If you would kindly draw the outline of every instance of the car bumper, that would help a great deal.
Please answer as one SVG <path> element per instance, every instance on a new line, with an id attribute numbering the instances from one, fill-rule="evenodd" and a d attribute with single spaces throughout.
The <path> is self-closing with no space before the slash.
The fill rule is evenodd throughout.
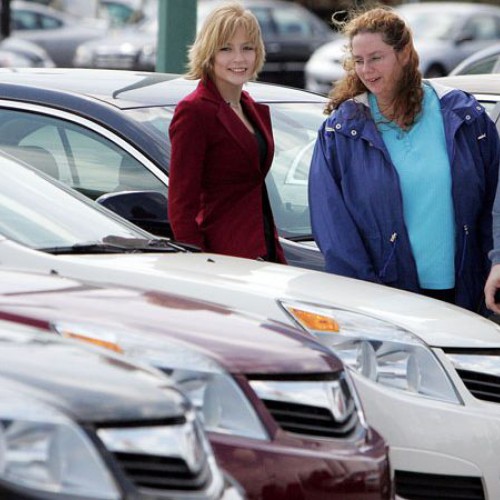
<path id="1" fill-rule="evenodd" d="M 279 431 L 270 442 L 211 433 L 209 438 L 220 466 L 231 474 L 242 486 L 250 499 L 275 500 L 305 499 L 310 500 L 328 499 L 359 500 L 392 499 L 392 486 L 385 442 L 375 431 L 365 446 L 344 446 L 335 440 L 319 439 L 304 439 Z"/>
<path id="2" fill-rule="evenodd" d="M 497 460 L 500 455 L 500 405 L 477 400 L 467 391 L 457 376 L 454 381 L 465 404 L 451 404 L 411 395 L 384 387 L 354 373 L 353 379 L 365 412 L 368 423 L 384 437 L 389 447 L 390 463 L 396 478 L 396 498 L 407 498 L 408 488 L 419 494 L 418 498 L 436 498 L 436 491 L 425 493 L 426 488 L 437 478 L 442 486 L 440 498 L 482 498 L 491 500 L 500 498 L 500 467 Z M 474 496 L 467 490 L 474 485 Z M 408 480 L 417 483 L 410 486 Z"/>

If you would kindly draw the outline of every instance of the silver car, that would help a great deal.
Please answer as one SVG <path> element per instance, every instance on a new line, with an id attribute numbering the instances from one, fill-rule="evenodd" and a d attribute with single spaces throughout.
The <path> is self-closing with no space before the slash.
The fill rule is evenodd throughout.
<path id="1" fill-rule="evenodd" d="M 471 54 L 500 40 L 500 6 L 461 2 L 427 2 L 405 4 L 395 8 L 407 21 L 413 32 L 415 44 L 420 60 L 420 68 L 425 77 L 437 77 L 447 75 L 464 59 Z M 342 63 L 345 54 L 345 39 L 341 37 L 330 43 L 324 45 L 314 52 L 306 65 L 306 89 L 327 94 L 332 84 L 344 75 Z"/>
<path id="2" fill-rule="evenodd" d="M 11 36 L 34 43 L 43 48 L 58 67 L 71 67 L 76 48 L 83 42 L 103 36 L 107 30 L 107 23 L 105 22 L 82 20 L 60 11 L 32 2 L 27 2 L 20 0 L 13 0 L 11 4 Z"/>

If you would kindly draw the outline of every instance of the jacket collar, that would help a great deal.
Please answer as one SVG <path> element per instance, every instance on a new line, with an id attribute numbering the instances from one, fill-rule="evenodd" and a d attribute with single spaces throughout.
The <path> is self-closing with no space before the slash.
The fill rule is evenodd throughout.
<path id="1" fill-rule="evenodd" d="M 349 100 L 344 102 L 335 113 L 333 113 L 330 119 L 331 125 L 337 133 L 342 133 L 354 139 L 364 138 L 375 144 L 380 144 L 381 140 L 372 119 L 367 119 L 369 111 L 368 93 L 364 92 Z M 456 129 L 462 123 L 470 124 L 474 122 L 474 119 L 485 112 L 484 108 L 474 97 L 467 93 L 441 84 L 434 81 L 424 80 L 424 82 L 433 88 L 441 102 L 441 108 L 444 114 L 451 114 L 454 118 L 450 121 L 454 123 Z"/>
<path id="2" fill-rule="evenodd" d="M 257 144 L 254 135 L 249 132 L 241 121 L 222 97 L 213 81 L 208 77 L 198 84 L 197 92 L 205 99 L 209 100 L 218 105 L 217 113 L 217 117 L 228 133 L 239 145 L 244 151 L 245 155 L 258 155 Z M 267 154 L 265 164 L 263 167 L 266 172 L 269 169 L 274 155 L 274 147 L 269 110 L 267 106 L 254 102 L 247 91 L 242 91 L 241 98 L 241 102 L 244 112 L 254 127 L 257 127 L 263 135 L 267 145 Z"/>

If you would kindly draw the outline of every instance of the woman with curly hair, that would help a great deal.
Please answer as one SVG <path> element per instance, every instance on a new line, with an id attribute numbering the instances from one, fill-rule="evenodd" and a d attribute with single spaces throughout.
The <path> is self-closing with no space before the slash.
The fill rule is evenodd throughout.
<path id="1" fill-rule="evenodd" d="M 488 252 L 492 246 L 492 208 L 497 184 L 500 156 L 500 141 L 494 125 L 482 106 L 470 94 L 422 79 L 410 29 L 402 18 L 389 8 L 373 8 L 346 21 L 343 30 L 348 40 L 345 77 L 333 86 L 326 110 L 328 117 L 319 131 L 311 166 L 309 185 L 309 199 L 314 237 L 325 258 L 327 271 L 415 292 L 456 304 L 471 310 L 484 312 L 483 288 L 489 269 Z"/>

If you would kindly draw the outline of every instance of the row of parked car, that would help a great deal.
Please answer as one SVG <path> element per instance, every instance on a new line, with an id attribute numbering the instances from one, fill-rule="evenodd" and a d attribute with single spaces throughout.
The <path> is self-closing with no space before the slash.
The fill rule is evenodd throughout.
<path id="1" fill-rule="evenodd" d="M 251 95 L 270 106 L 277 150 L 267 185 L 289 266 L 202 253 L 170 238 L 167 209 L 169 160 L 168 127 L 176 105 L 197 83 L 160 73 L 74 69 L 14 69 L 0 72 L 0 339 L 0 402 L 0 498 L 33 499 L 241 499 L 386 499 L 493 499 L 500 498 L 500 482 L 496 464 L 500 449 L 500 328 L 493 322 L 447 304 L 389 288 L 322 273 L 322 258 L 311 236 L 307 195 L 309 162 L 325 102 L 324 95 L 262 83 L 248 84 Z M 443 78 L 442 82 L 475 93 L 500 128 L 500 77 Z"/>
<path id="2" fill-rule="evenodd" d="M 156 47 L 158 35 L 158 0 L 99 0 L 101 18 L 81 19 L 41 4 L 60 5 L 67 10 L 72 3 L 44 0 L 13 0 L 11 8 L 13 37 L 9 47 L 0 46 L 6 52 L 3 59 L 0 50 L 0 63 L 4 66 L 45 66 L 98 68 L 154 71 L 156 64 Z M 282 0 L 244 0 L 245 5 L 255 13 L 261 26 L 267 54 L 266 63 L 259 77 L 262 81 L 285 84 L 326 94 L 333 83 L 343 75 L 342 61 L 345 55 L 345 40 L 326 22 L 298 3 Z M 422 72 L 427 77 L 436 77 L 468 71 L 481 72 L 495 71 L 494 64 L 500 49 L 494 49 L 495 59 L 488 51 L 462 63 L 466 59 L 500 41 L 500 7 L 490 4 L 448 1 L 444 2 L 409 2 L 395 7 L 413 29 Z M 208 13 L 220 0 L 198 0 L 197 24 L 202 23 Z M 19 46 L 13 55 L 13 43 L 24 42 L 23 51 Z M 35 47 L 31 52 L 26 48 L 27 43 Z"/>
<path id="3" fill-rule="evenodd" d="M 169 148 L 167 131 L 176 104 L 197 83 L 160 73 L 74 69 L 24 69 L 0 70 L 0 271 L 0 317 L 11 322 L 8 338 L 15 340 L 20 323 L 37 329 L 36 345 L 64 337 L 74 351 L 85 344 L 108 349 L 115 365 L 128 366 L 129 375 L 147 379 L 132 363 L 161 374 L 165 386 L 174 386 L 194 409 L 221 468 L 218 495 L 226 489 L 255 499 L 390 498 L 394 491 L 399 498 L 493 499 L 500 497 L 496 458 L 500 452 L 500 327 L 493 322 L 453 306 L 405 292 L 321 272 L 321 256 L 311 236 L 307 202 L 308 167 L 326 97 L 262 82 L 249 84 L 250 93 L 271 108 L 277 154 L 267 182 L 289 266 L 202 253 L 169 238 L 167 206 Z M 65 407 L 83 429 L 143 427 L 138 412 L 154 427 L 163 418 L 137 398 L 130 417 L 114 415 L 112 398 L 86 375 L 64 375 L 64 364 L 52 358 L 50 364 L 63 381 L 46 403 L 55 404 L 55 394 L 72 394 L 79 383 L 94 396 L 84 417 Z M 444 80 L 476 94 L 499 127 L 500 77 Z M 157 481 L 159 492 L 151 492 L 151 482 L 129 486 L 141 498 L 191 498 L 179 483 Z M 145 438 L 139 453 L 162 478 L 161 453 Z M 52 479 L 26 484 L 32 498 L 55 498 Z M 110 476 L 124 477 L 136 470 L 134 456 L 129 463 L 104 462 Z M 36 368 L 28 348 L 22 362 L 24 371 L 43 381 L 46 370 Z M 15 489 L 19 475 L 5 476 L 0 445 L 0 481 Z M 90 441 L 107 457 L 105 438 L 93 434 Z M 92 415 L 109 412 L 107 422 L 92 422 Z M 112 453 L 134 454 L 122 444 Z M 49 450 L 57 450 L 56 441 L 45 440 Z M 124 488 L 118 487 L 116 498 L 125 498 Z M 31 386 L 31 379 L 12 374 Z M 207 483 L 195 479 L 190 488 Z"/>

